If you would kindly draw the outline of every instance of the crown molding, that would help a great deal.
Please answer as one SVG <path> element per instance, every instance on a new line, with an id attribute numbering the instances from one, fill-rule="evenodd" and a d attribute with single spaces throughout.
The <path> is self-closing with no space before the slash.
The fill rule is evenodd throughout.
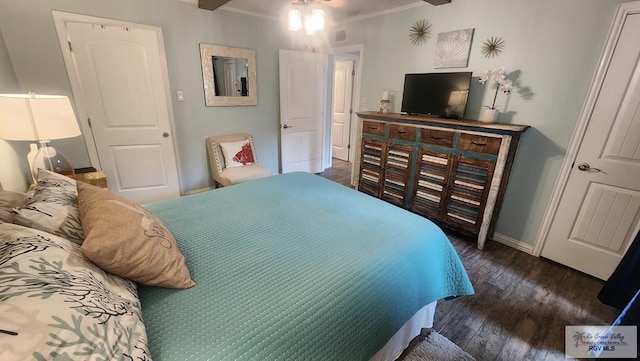
<path id="1" fill-rule="evenodd" d="M 245 15 L 253 16 L 262 18 L 276 21 L 280 20 L 276 17 L 249 11 L 236 8 L 232 6 L 228 5 L 224 5 L 222 6 L 217 9 L 225 10 L 231 12 L 233 12 Z M 177 1 L 193 4 L 197 6 L 199 1 L 197 0 L 179 0 Z"/>
<path id="2" fill-rule="evenodd" d="M 236 8 L 232 6 L 226 5 L 223 6 L 218 9 L 220 9 L 246 15 L 253 16 L 266 19 L 277 21 L 281 20 L 277 17 L 267 15 L 253 12 Z"/>
<path id="3" fill-rule="evenodd" d="M 419 1 L 414 3 L 391 9 L 385 10 L 379 12 L 358 16 L 349 18 L 336 25 L 342 25 L 363 20 L 389 14 L 419 7 L 426 6 L 426 3 L 423 1 Z"/>

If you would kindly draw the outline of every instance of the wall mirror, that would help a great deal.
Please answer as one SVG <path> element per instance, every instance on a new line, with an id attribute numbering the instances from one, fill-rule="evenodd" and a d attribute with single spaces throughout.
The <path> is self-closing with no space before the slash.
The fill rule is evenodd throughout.
<path id="1" fill-rule="evenodd" d="M 255 58 L 255 50 L 229 47 L 225 46 L 206 44 L 200 43 L 200 49 L 202 66 L 205 101 L 205 106 L 246 106 L 257 105 L 257 88 Z"/>

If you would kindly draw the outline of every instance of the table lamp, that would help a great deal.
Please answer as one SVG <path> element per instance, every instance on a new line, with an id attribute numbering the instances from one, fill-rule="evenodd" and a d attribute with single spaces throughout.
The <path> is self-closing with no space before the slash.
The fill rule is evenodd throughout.
<path id="1" fill-rule="evenodd" d="M 63 154 L 48 144 L 51 140 L 75 137 L 81 134 L 69 97 L 56 95 L 38 95 L 31 92 L 27 94 L 0 94 L 0 139 L 23 141 L 39 141 L 40 147 L 34 156 L 35 147 L 31 147 L 31 151 L 27 156 L 34 183 L 37 178 L 38 169 L 42 168 L 69 176 L 74 176 L 74 170 L 70 163 Z"/>

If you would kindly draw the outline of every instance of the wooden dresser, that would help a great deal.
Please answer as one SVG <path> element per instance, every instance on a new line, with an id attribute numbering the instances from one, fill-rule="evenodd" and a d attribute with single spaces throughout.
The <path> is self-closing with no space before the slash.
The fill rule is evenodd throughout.
<path id="1" fill-rule="evenodd" d="M 456 120 L 395 114 L 384 114 L 376 112 L 359 113 L 359 148 L 356 161 L 358 190 L 389 202 L 431 219 L 444 226 L 478 236 L 477 247 L 482 250 L 487 238 L 492 238 L 501 203 L 503 198 L 520 136 L 529 126 L 509 124 L 489 123 L 467 120 Z"/>

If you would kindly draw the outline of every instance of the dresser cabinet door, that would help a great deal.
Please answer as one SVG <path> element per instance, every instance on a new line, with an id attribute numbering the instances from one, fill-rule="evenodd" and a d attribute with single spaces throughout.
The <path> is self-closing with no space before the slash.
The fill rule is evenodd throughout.
<path id="1" fill-rule="evenodd" d="M 382 199 L 399 206 L 404 207 L 406 202 L 407 195 L 412 163 L 412 155 L 413 151 L 411 146 L 400 145 L 391 143 L 387 145 L 385 174 L 383 184 Z"/>
<path id="2" fill-rule="evenodd" d="M 362 138 L 360 172 L 360 176 L 358 190 L 376 197 L 381 197 L 382 182 L 384 175 L 384 170 L 385 158 L 387 150 L 387 143 L 382 141 L 365 138 Z"/>
<path id="3" fill-rule="evenodd" d="M 443 220 L 447 202 L 446 197 L 450 174 L 452 173 L 452 161 L 453 155 L 449 153 L 437 152 L 424 149 L 420 149 L 417 162 L 413 195 L 410 209 L 417 213 L 434 219 Z"/>
<path id="4" fill-rule="evenodd" d="M 474 233 L 478 233 L 483 219 L 483 214 L 495 167 L 495 162 L 487 160 L 475 159 L 457 155 L 454 161 L 446 210 L 444 221 L 451 224 Z"/>

